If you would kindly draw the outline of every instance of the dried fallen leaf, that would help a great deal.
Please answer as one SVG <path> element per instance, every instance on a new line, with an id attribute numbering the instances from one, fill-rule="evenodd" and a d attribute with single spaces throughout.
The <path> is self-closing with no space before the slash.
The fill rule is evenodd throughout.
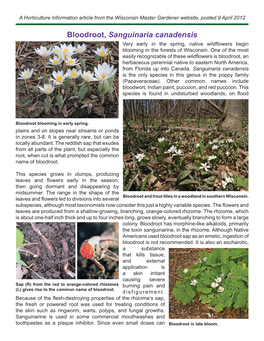
<path id="1" fill-rule="evenodd" d="M 171 156 L 166 158 L 163 160 L 163 161 L 171 163 L 172 162 L 172 158 L 174 157 Z"/>
<path id="2" fill-rule="evenodd" d="M 68 117 L 69 115 L 67 109 L 67 108 L 65 105 L 62 110 L 62 112 L 64 116 L 64 117 Z"/>

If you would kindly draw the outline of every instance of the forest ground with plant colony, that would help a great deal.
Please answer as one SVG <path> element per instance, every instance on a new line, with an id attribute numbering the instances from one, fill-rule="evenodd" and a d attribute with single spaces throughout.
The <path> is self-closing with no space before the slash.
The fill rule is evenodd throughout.
<path id="1" fill-rule="evenodd" d="M 124 182 L 123 187 L 124 191 L 248 191 L 248 101 L 244 100 L 124 100 L 123 154 L 123 176 Z"/>

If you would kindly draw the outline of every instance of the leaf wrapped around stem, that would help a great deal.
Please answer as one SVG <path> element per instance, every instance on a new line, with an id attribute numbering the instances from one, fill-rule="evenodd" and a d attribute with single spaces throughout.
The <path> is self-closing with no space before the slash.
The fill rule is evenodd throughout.
<path id="1" fill-rule="evenodd" d="M 89 88 L 88 89 L 89 85 L 87 83 L 83 83 L 85 84 L 82 84 L 79 90 L 78 95 L 78 99 L 79 103 L 81 102 L 87 92 L 88 92 Z"/>
<path id="2" fill-rule="evenodd" d="M 50 111 L 52 100 L 50 97 L 47 97 L 44 101 L 44 108 L 46 113 L 49 113 Z"/>

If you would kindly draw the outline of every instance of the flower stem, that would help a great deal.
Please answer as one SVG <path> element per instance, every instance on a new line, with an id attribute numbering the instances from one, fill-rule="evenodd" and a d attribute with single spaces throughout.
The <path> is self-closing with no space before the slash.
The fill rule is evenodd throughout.
<path id="1" fill-rule="evenodd" d="M 44 57 L 44 74 L 46 77 L 46 57 Z"/>
<path id="2" fill-rule="evenodd" d="M 63 76 L 65 73 L 66 59 L 66 55 L 64 55 L 64 59 L 63 70 Z"/>

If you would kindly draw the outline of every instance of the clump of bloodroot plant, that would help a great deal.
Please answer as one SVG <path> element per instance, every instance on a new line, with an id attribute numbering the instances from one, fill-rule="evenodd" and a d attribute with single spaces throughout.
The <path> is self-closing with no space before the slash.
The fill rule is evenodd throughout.
<path id="1" fill-rule="evenodd" d="M 51 107 L 53 104 L 58 106 L 60 112 L 67 116 L 67 110 L 63 110 L 66 98 L 71 98 L 74 96 L 78 98 L 78 102 L 81 103 L 85 96 L 90 93 L 96 83 L 102 106 L 105 100 L 105 95 L 108 95 L 110 101 L 115 100 L 113 95 L 114 89 L 113 83 L 117 69 L 110 65 L 109 57 L 111 50 L 102 46 L 97 47 L 95 51 L 95 63 L 97 63 L 93 70 L 88 70 L 84 59 L 82 59 L 82 55 L 88 47 L 84 44 L 77 44 L 74 46 L 71 44 L 60 44 L 60 46 L 51 46 L 49 49 L 43 46 L 34 50 L 43 59 L 44 71 L 42 78 L 43 82 L 43 86 L 34 87 L 31 83 L 29 79 L 33 76 L 34 70 L 30 69 L 25 70 L 19 74 L 19 79 L 25 79 L 26 87 L 30 86 L 34 94 L 45 94 L 44 105 L 45 113 L 50 114 Z M 47 64 L 53 66 L 53 72 L 49 76 L 47 73 Z M 86 104 L 81 107 L 86 107 L 89 113 L 90 107 Z"/>
<path id="2" fill-rule="evenodd" d="M 182 277 L 181 281 L 176 280 L 175 287 L 172 291 L 172 293 L 178 301 L 186 304 L 192 302 L 196 295 L 202 304 L 209 306 L 214 308 L 216 312 L 222 312 L 223 310 L 238 309 L 248 310 L 248 250 L 244 248 L 235 248 L 231 249 L 217 248 L 211 253 L 207 253 L 204 249 L 200 254 L 200 261 L 193 265 L 187 268 L 181 268 L 178 274 Z"/>

